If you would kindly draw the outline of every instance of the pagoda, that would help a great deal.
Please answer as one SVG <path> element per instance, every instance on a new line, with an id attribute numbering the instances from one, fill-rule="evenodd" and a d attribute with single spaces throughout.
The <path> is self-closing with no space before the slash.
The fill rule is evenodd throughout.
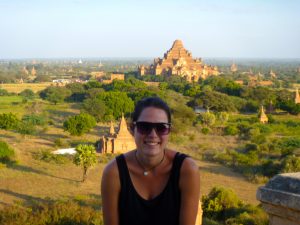
<path id="1" fill-rule="evenodd" d="M 300 98 L 299 94 L 298 89 L 296 89 L 295 96 L 295 104 L 300 104 Z"/>
<path id="2" fill-rule="evenodd" d="M 261 106 L 260 118 L 260 122 L 263 123 L 263 124 L 268 122 L 268 118 L 265 113 L 264 110 L 263 106 Z"/>
<path id="3" fill-rule="evenodd" d="M 233 63 L 230 68 L 230 71 L 233 72 L 237 72 L 238 68 L 236 64 L 234 63 Z"/>
<path id="4" fill-rule="evenodd" d="M 116 134 L 113 123 L 111 121 L 110 127 L 109 134 L 105 136 L 102 136 L 99 142 L 98 146 L 98 150 L 102 153 L 123 153 L 136 149 L 136 145 L 133 137 L 128 130 L 126 122 L 126 121 L 123 114 L 121 120 L 119 126 L 118 132 Z"/>
<path id="5" fill-rule="evenodd" d="M 176 75 L 182 77 L 184 77 L 187 81 L 191 82 L 195 81 L 196 83 L 200 78 L 204 79 L 210 76 L 215 75 L 219 75 L 218 68 L 207 65 L 202 62 L 201 58 L 193 58 L 191 53 L 185 49 L 181 40 L 175 40 L 171 48 L 165 53 L 163 58 L 155 58 L 153 63 L 149 66 L 140 65 L 138 68 L 139 75 L 143 76 L 144 75 L 162 75 L 167 76 Z"/>
<path id="6" fill-rule="evenodd" d="M 270 73 L 269 73 L 271 78 L 275 78 L 274 79 L 278 76 L 275 75 L 277 74 L 275 73 L 271 70 L 270 69 Z"/>

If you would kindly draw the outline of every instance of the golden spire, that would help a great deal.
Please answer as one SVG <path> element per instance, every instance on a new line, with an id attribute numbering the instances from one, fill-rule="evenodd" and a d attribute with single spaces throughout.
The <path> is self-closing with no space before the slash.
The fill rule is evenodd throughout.
<path id="1" fill-rule="evenodd" d="M 128 132 L 127 126 L 126 119 L 125 121 L 124 115 L 122 112 L 121 122 L 120 120 L 118 135 L 117 135 L 118 137 L 123 136 L 128 136 L 129 130 Z"/>
<path id="2" fill-rule="evenodd" d="M 113 127 L 113 122 L 111 121 L 109 134 L 113 136 L 115 134 L 114 125 Z"/>
<path id="3" fill-rule="evenodd" d="M 263 123 L 267 123 L 268 122 L 268 118 L 265 113 L 264 111 L 264 107 L 262 105 L 261 107 L 260 118 L 260 122 Z"/>
<path id="4" fill-rule="evenodd" d="M 300 104 L 300 98 L 298 90 L 298 89 L 297 87 L 295 94 L 295 104 Z"/>

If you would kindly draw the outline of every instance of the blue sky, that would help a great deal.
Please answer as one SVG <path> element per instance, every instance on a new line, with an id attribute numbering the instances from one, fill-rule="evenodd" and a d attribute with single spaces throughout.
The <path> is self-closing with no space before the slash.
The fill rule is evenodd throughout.
<path id="1" fill-rule="evenodd" d="M 0 0 L 0 58 L 22 58 L 91 57 L 161 57 L 171 46 L 175 39 L 181 39 L 186 47 L 196 57 L 263 58 L 300 58 L 300 0 L 221 0 L 184 0 L 153 0 L 149 1 L 141 0 L 59 0 Z"/>

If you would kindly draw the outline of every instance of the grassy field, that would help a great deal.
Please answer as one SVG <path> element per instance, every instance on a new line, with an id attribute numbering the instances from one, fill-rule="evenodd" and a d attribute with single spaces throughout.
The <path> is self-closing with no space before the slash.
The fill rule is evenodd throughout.
<path id="1" fill-rule="evenodd" d="M 14 84 L 16 83 L 10 84 L 2 84 L 1 83 L 0 88 L 7 90 L 9 92 L 15 93 L 19 93 L 26 89 L 30 89 L 35 93 L 44 89 L 49 86 L 51 86 L 52 82 L 44 82 L 42 83 L 30 83 Z"/>

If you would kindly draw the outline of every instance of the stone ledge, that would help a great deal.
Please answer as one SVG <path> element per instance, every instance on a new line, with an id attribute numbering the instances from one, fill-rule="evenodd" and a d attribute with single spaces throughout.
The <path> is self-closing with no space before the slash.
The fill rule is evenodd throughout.
<path id="1" fill-rule="evenodd" d="M 270 225 L 300 225 L 300 172 L 298 173 L 292 173 L 282 174 L 278 175 L 273 178 L 264 186 L 259 188 L 256 195 L 257 199 L 261 201 L 263 207 L 270 217 Z"/>

